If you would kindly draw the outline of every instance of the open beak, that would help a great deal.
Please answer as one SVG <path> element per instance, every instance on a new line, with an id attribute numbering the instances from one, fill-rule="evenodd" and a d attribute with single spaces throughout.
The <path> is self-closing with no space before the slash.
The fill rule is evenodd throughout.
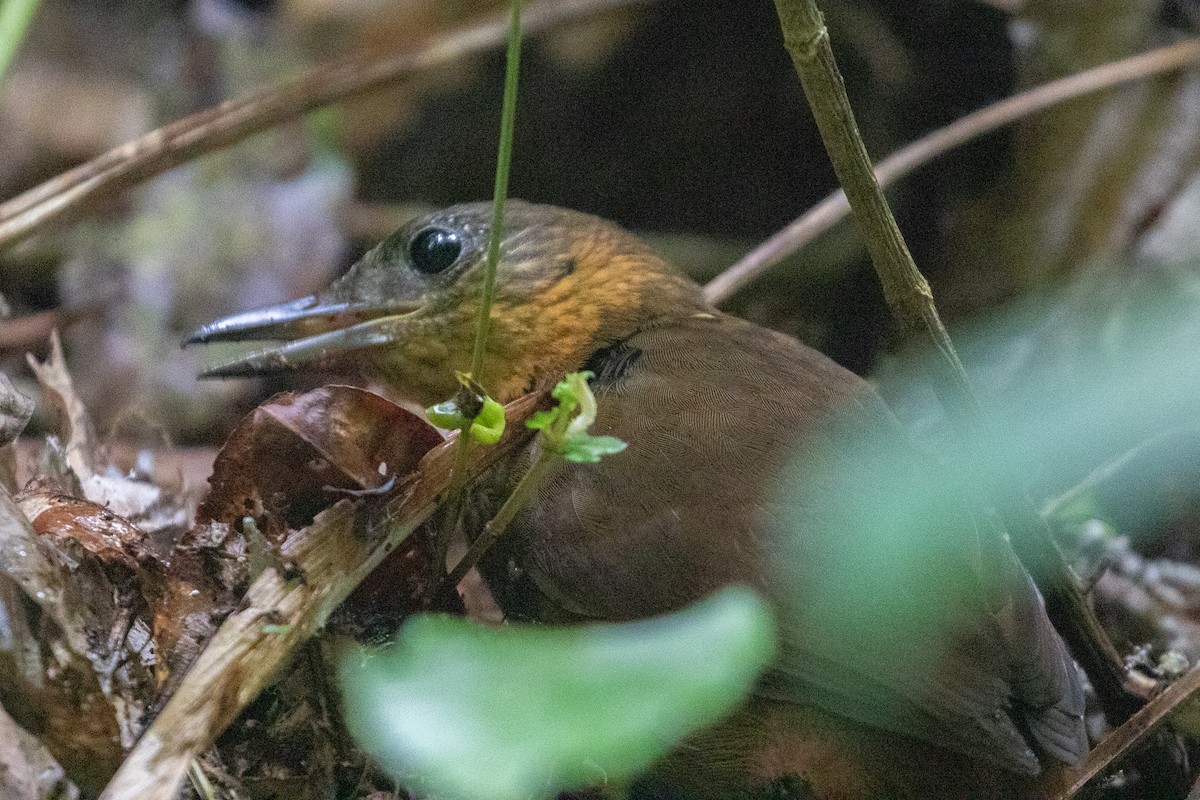
<path id="1" fill-rule="evenodd" d="M 184 342 L 184 346 L 220 342 L 279 342 L 274 345 L 213 367 L 201 373 L 200 378 L 248 377 L 277 374 L 307 368 L 320 367 L 354 351 L 381 346 L 396 341 L 409 316 L 417 307 L 391 303 L 375 305 L 330 300 L 318 294 L 302 299 L 221 319 L 201 327 Z"/>

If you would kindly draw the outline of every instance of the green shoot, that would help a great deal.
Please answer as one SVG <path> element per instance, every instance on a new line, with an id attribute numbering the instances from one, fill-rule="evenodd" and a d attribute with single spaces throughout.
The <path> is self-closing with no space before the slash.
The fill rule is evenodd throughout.
<path id="1" fill-rule="evenodd" d="M 553 389 L 552 396 L 559 401 L 557 406 L 547 411 L 538 412 L 526 422 L 527 427 L 541 431 L 546 447 L 568 461 L 578 463 L 594 463 L 600 461 L 601 457 L 622 452 L 628 445 L 624 442 L 612 436 L 594 436 L 588 433 L 596 417 L 596 400 L 587 382 L 593 373 L 585 371 L 570 374 Z"/>
<path id="2" fill-rule="evenodd" d="M 470 372 L 476 377 L 481 374 L 490 326 L 490 316 L 495 290 L 495 282 L 503 224 L 504 210 L 508 187 L 515 119 L 521 36 L 521 25 L 520 16 L 522 0 L 512 0 L 511 13 L 511 23 L 508 40 L 504 95 L 494 190 L 494 200 L 492 221 L 484 272 L 484 278 L 479 317 L 473 351 Z"/>
<path id="3" fill-rule="evenodd" d="M 596 400 L 587 382 L 591 372 L 570 373 L 552 390 L 552 396 L 559 401 L 555 408 L 535 414 L 525 423 L 532 429 L 539 430 L 542 447 L 537 448 L 534 462 L 518 482 L 495 516 L 446 578 L 449 585 L 456 585 L 500 536 L 515 516 L 531 499 L 541 481 L 561 459 L 576 463 L 596 463 L 604 456 L 621 452 L 628 445 L 619 439 L 609 436 L 593 436 L 587 432 L 596 419 Z"/>
<path id="4" fill-rule="evenodd" d="M 463 431 L 472 442 L 488 445 L 497 443 L 505 430 L 504 408 L 500 403 L 485 394 L 480 386 L 468 374 L 459 372 L 457 376 L 462 386 L 454 398 L 428 407 L 425 412 L 432 423 L 440 428 Z"/>

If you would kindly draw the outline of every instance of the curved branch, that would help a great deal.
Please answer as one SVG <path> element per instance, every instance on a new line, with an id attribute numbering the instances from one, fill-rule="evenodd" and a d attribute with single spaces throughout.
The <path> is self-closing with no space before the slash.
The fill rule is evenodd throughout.
<path id="1" fill-rule="evenodd" d="M 889 186 L 915 169 L 958 146 L 1052 106 L 1084 95 L 1179 69 L 1200 62 L 1200 39 L 1189 40 L 1090 69 L 1023 92 L 967 115 L 910 144 L 878 163 L 876 173 L 880 186 Z M 850 211 L 845 195 L 840 190 L 830 195 L 803 215 L 772 236 L 705 286 L 705 295 L 709 302 L 717 304 L 726 300 L 749 281 L 771 268 L 843 219 Z"/>
<path id="2" fill-rule="evenodd" d="M 507 40 L 508 18 L 506 13 L 490 21 L 445 34 L 418 49 L 385 55 L 361 54 L 314 68 L 293 81 L 231 100 L 163 126 L 64 173 L 0 205 L 0 249 L 24 240 L 48 223 L 78 214 L 96 197 L 132 186 L 196 157 L 232 145 L 256 133 L 320 107 L 388 84 L 409 75 L 497 45 Z M 631 4 L 642 0 L 543 0 L 527 10 L 523 24 L 527 34 L 608 8 Z"/>

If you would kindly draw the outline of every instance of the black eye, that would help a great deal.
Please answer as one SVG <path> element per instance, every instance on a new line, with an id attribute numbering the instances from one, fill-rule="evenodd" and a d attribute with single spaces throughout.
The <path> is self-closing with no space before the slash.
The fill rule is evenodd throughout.
<path id="1" fill-rule="evenodd" d="M 456 262 L 462 250 L 462 244 L 457 232 L 436 227 L 426 229 L 417 234 L 409 246 L 410 262 L 414 269 L 425 274 L 440 273 Z"/>

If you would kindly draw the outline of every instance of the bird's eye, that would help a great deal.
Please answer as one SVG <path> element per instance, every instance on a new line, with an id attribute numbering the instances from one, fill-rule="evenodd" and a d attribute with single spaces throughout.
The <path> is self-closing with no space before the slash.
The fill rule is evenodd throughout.
<path id="1" fill-rule="evenodd" d="M 414 269 L 425 274 L 434 274 L 442 272 L 456 262 L 462 250 L 462 243 L 456 231 L 433 227 L 420 231 L 409 245 L 410 262 Z"/>

